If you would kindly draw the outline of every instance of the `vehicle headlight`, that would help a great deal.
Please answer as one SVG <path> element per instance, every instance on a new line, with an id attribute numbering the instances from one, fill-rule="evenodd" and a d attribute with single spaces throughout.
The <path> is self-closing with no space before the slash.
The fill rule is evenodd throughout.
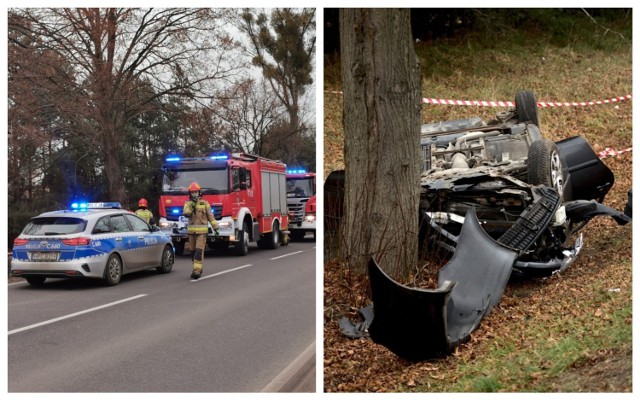
<path id="1" fill-rule="evenodd" d="M 315 221 L 315 215 L 309 215 L 305 216 L 305 218 L 306 222 L 310 222 L 310 223 Z"/>
<path id="2" fill-rule="evenodd" d="M 226 221 L 222 222 L 218 222 L 218 228 L 221 229 L 230 229 L 233 227 L 233 223 L 230 221 Z"/>
<path id="3" fill-rule="evenodd" d="M 170 224 L 168 223 L 170 222 L 162 221 L 164 222 L 160 222 L 159 227 L 162 229 L 168 229 Z"/>

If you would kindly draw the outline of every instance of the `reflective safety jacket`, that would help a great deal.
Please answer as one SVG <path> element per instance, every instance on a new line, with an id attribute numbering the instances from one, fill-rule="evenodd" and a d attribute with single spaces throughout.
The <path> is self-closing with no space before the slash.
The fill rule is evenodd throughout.
<path id="1" fill-rule="evenodd" d="M 218 224 L 211 210 L 209 203 L 201 198 L 196 201 L 190 200 L 186 202 L 183 208 L 183 215 L 187 216 L 189 220 L 188 223 L 188 233 L 207 234 L 208 232 L 208 221 L 214 230 L 218 229 Z"/>
<path id="2" fill-rule="evenodd" d="M 141 208 L 136 211 L 135 210 L 135 214 L 141 218 L 146 222 L 152 224 L 153 216 L 152 212 L 150 210 Z"/>

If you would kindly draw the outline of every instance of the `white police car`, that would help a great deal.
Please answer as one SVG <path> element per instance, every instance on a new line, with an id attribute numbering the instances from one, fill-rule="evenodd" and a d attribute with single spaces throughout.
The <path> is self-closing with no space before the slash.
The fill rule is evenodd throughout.
<path id="1" fill-rule="evenodd" d="M 23 277 L 32 285 L 42 285 L 46 278 L 77 277 L 102 279 L 106 285 L 117 285 L 122 275 L 155 267 L 161 273 L 167 273 L 171 271 L 174 261 L 174 249 L 170 238 L 156 227 L 148 224 L 134 214 L 121 208 L 118 202 L 108 203 L 74 203 L 71 209 L 44 213 L 31 219 L 22 232 L 15 240 L 12 252 L 11 275 L 19 277 Z"/>

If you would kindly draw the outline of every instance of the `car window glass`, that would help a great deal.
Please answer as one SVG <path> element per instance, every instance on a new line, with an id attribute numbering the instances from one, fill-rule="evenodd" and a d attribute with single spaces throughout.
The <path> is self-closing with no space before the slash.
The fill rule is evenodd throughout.
<path id="1" fill-rule="evenodd" d="M 86 226 L 86 221 L 78 218 L 62 217 L 42 217 L 40 218 L 35 218 L 27 224 L 22 233 L 28 235 L 62 235 L 83 232 Z"/>
<path id="2" fill-rule="evenodd" d="M 93 229 L 92 234 L 96 234 L 107 233 L 111 232 L 111 227 L 109 223 L 109 219 L 108 217 L 104 217 L 100 219 L 99 219 Z"/>
<path id="3" fill-rule="evenodd" d="M 239 189 L 240 187 L 239 169 L 234 167 L 231 171 L 231 190 L 234 191 Z"/>
<path id="4" fill-rule="evenodd" d="M 128 220 L 134 231 L 138 232 L 145 231 L 147 232 L 151 230 L 148 224 L 136 216 L 132 215 L 125 215 L 125 218 Z"/>
<path id="5" fill-rule="evenodd" d="M 115 216 L 111 216 L 111 224 L 113 228 L 114 232 L 129 232 L 130 228 L 125 219 L 123 215 L 119 215 Z"/>

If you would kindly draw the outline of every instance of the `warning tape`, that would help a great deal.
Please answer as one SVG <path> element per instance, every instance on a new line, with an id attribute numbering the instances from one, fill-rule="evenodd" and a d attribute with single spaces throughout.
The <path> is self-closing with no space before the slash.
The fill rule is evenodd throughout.
<path id="1" fill-rule="evenodd" d="M 627 148 L 622 150 L 617 150 L 607 147 L 602 151 L 598 153 L 599 158 L 603 159 L 609 157 L 615 157 L 624 153 L 632 151 L 632 147 Z"/>
<path id="2" fill-rule="evenodd" d="M 452 100 L 428 98 L 423 98 L 421 103 L 428 104 L 455 105 L 472 106 L 499 107 L 514 107 L 516 103 L 509 101 L 480 101 L 458 100 Z M 626 95 L 609 99 L 584 102 L 537 102 L 537 106 L 541 108 L 552 107 L 590 106 L 594 105 L 611 104 L 631 99 L 632 95 Z"/>
<path id="3" fill-rule="evenodd" d="M 515 107 L 515 103 L 510 101 L 499 101 L 457 100 L 446 99 L 422 98 L 421 101 L 424 104 L 451 105 L 472 106 L 499 107 Z M 612 104 L 632 99 L 632 95 L 625 95 L 608 99 L 583 102 L 537 102 L 537 106 L 541 108 L 552 107 L 558 107 L 587 106 L 608 104 Z M 344 93 L 340 91 L 324 91 L 327 93 L 337 94 L 341 95 Z"/>

